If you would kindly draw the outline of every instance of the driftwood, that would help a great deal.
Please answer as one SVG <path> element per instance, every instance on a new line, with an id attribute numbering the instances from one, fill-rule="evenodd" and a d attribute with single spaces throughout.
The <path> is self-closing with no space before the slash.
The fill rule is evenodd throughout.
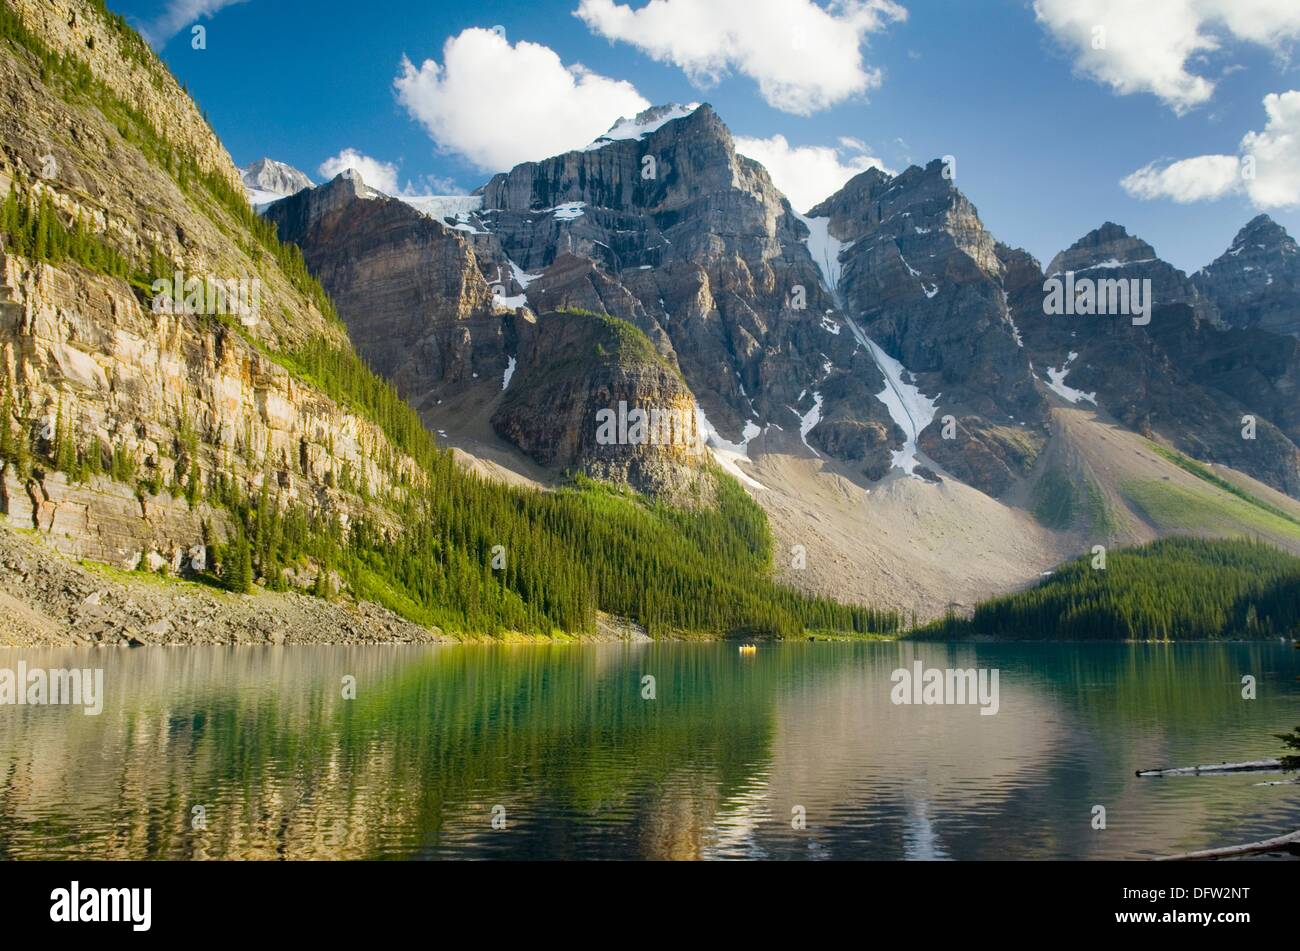
<path id="1" fill-rule="evenodd" d="M 1191 861 L 1227 859 L 1274 852 L 1289 852 L 1293 854 L 1300 854 L 1300 829 L 1290 834 L 1262 841 L 1235 846 L 1199 851 L 1175 856 L 1161 857 L 1154 861 Z"/>
<path id="2" fill-rule="evenodd" d="M 1236 763 L 1226 763 L 1188 767 L 1139 770 L 1135 773 L 1139 777 L 1154 777 L 1192 775 L 1208 775 L 1255 771 L 1277 770 L 1282 767 L 1279 759 L 1265 759 L 1253 761 Z"/>

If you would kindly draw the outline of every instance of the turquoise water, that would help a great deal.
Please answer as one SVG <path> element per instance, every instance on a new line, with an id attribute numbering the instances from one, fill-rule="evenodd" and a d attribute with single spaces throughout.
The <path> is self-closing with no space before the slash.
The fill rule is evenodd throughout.
<path id="1" fill-rule="evenodd" d="M 0 858 L 751 858 L 952 859 L 1137 858 L 1252 840 L 1300 829 L 1300 786 L 1258 786 L 1279 774 L 1137 779 L 1135 769 L 1278 756 L 1276 734 L 1300 725 L 1300 654 L 1288 645 L 962 645 L 867 643 L 762 645 L 745 655 L 733 644 L 0 651 L 0 667 L 103 667 L 106 693 L 102 715 L 86 716 L 76 707 L 0 706 Z M 891 674 L 919 659 L 928 667 L 998 669 L 999 712 L 983 717 L 975 705 L 893 705 Z M 1257 678 L 1257 700 L 1242 699 L 1244 675 Z M 1106 829 L 1093 829 L 1095 806 L 1105 807 Z M 344 699 L 345 678 L 355 678 L 355 699 Z"/>

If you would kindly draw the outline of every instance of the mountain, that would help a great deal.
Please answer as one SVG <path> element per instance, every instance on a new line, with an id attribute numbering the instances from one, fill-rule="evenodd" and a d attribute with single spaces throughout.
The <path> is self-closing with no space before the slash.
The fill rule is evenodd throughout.
<path id="1" fill-rule="evenodd" d="M 1260 215 L 1247 224 L 1237 235 L 1229 249 L 1221 256 L 1192 277 L 1201 293 L 1214 302 L 1228 324 L 1243 328 L 1256 327 L 1273 332 L 1300 336 L 1300 251 L 1295 240 L 1279 225 L 1266 215 Z"/>
<path id="2" fill-rule="evenodd" d="M 855 336 L 885 371 L 890 385 L 882 399 L 906 408 L 893 416 L 908 438 L 908 452 L 920 451 L 950 474 L 993 496 L 1001 495 L 1018 478 L 1027 474 L 1047 437 L 1048 406 L 1037 388 L 1008 312 L 996 242 L 980 222 L 976 208 L 955 187 L 942 162 L 936 160 L 924 169 L 913 167 L 892 178 L 873 168 L 853 178 L 843 189 L 810 211 L 811 225 L 825 229 L 831 250 L 824 252 L 836 267 L 828 275 Z M 947 439 L 932 419 L 948 416 L 954 420 Z M 915 406 L 934 403 L 918 414 Z"/>
<path id="3" fill-rule="evenodd" d="M 869 169 L 801 217 L 760 165 L 736 153 L 730 132 L 710 106 L 668 105 L 620 121 L 590 146 L 496 174 L 473 195 L 388 198 L 353 181 L 328 183 L 267 210 L 283 239 L 296 244 L 336 301 L 359 349 L 474 466 L 497 477 L 558 486 L 572 470 L 680 502 L 709 492 L 692 462 L 643 445 L 596 452 L 599 411 L 611 405 L 696 407 L 697 429 L 717 463 L 744 484 L 771 519 L 780 550 L 804 553 L 776 566 L 783 581 L 811 592 L 863 598 L 929 616 L 1023 584 L 1087 544 L 1148 542 L 1184 527 L 1151 499 L 1152 480 L 1204 505 L 1209 535 L 1249 528 L 1289 547 L 1300 542 L 1292 521 L 1269 521 L 1266 509 L 1236 510 L 1240 497 L 1191 469 L 1195 459 L 1225 463 L 1257 477 L 1235 490 L 1286 512 L 1296 489 L 1289 350 L 1223 325 L 1216 304 L 1144 242 L 1110 222 L 1057 256 L 1048 269 L 991 236 L 941 161 L 893 175 Z M 1149 328 L 1044 315 L 1046 278 L 1068 269 L 1080 277 L 1150 280 L 1161 321 Z M 607 332 L 577 312 L 623 320 L 645 334 L 657 358 L 611 382 L 606 345 L 590 346 L 591 335 Z M 1257 439 L 1242 445 L 1241 417 L 1258 414 Z"/>
<path id="4" fill-rule="evenodd" d="M 0 286 L 2 504 L 7 521 L 74 559 L 159 570 L 265 598 L 322 596 L 330 609 L 380 620 L 355 636 L 524 633 L 801 634 L 811 629 L 895 631 L 906 614 L 929 619 L 1023 587 L 1095 544 L 1130 545 L 1176 534 L 1253 535 L 1300 552 L 1300 339 L 1284 333 L 1286 298 L 1250 312 L 1259 290 L 1285 284 L 1289 239 L 1254 221 L 1226 258 L 1191 280 L 1118 224 L 1104 224 L 1043 266 L 992 236 L 944 163 L 861 175 L 800 216 L 760 164 L 738 154 L 730 131 L 709 105 L 665 105 L 619 121 L 587 147 L 501 171 L 470 196 L 386 196 L 350 170 L 316 187 L 269 159 L 240 173 L 164 66 L 131 29 L 87 0 L 70 0 L 55 19 L 43 3 L 0 0 L 6 149 L 0 154 L 4 247 Z M 1122 315 L 1053 311 L 1053 286 L 1153 289 Z M 246 193 L 253 186 L 293 191 L 253 213 Z M 1273 261 L 1262 283 L 1237 260 Z"/>
<path id="5" fill-rule="evenodd" d="M 93 0 L 0 0 L 0 116 L 7 132 L 0 156 L 0 510 L 0 598 L 25 621 L 2 637 L 40 643 L 350 642 L 514 634 L 529 636 L 797 636 L 809 630 L 897 631 L 897 614 L 798 593 L 772 579 L 772 534 L 760 508 L 701 452 L 684 459 L 669 445 L 665 490 L 683 495 L 680 505 L 656 504 L 606 483 L 571 478 L 556 492 L 504 485 L 466 470 L 354 347 L 347 327 L 300 253 L 249 207 L 244 180 L 192 101 L 136 32 Z M 681 377 L 638 328 L 611 317 L 558 310 L 544 328 L 530 329 L 530 314 L 497 303 L 459 232 L 346 176 L 282 201 L 294 225 L 326 242 L 347 237 L 338 208 L 363 219 L 372 240 L 367 274 L 390 292 L 386 330 L 429 342 L 409 364 L 397 348 L 372 350 L 405 386 L 438 372 L 449 389 L 506 391 L 500 426 L 560 466 L 566 449 L 595 475 L 652 483 L 664 472 L 629 458 L 619 440 L 563 442 L 552 432 L 557 420 L 633 392 L 652 392 L 671 410 L 691 406 Z M 195 580 L 208 589 L 193 598 L 154 596 L 161 577 Z M 470 326 L 476 320 L 485 352 L 499 356 L 489 379 Z M 403 269 L 441 263 L 452 270 L 412 277 Z"/>
<path id="6" fill-rule="evenodd" d="M 1218 315 L 1213 302 L 1205 299 L 1186 274 L 1159 258 L 1151 245 L 1137 237 L 1129 235 L 1125 227 L 1107 222 L 1056 255 L 1046 268 L 1047 277 L 1058 277 L 1070 272 L 1079 277 L 1102 279 L 1151 280 L 1152 300 L 1163 306 L 1182 303 L 1192 307 L 1199 319 L 1216 320 Z"/>
<path id="7" fill-rule="evenodd" d="M 250 203 L 256 206 L 264 205 L 313 187 L 313 182 L 306 174 L 289 165 L 264 157 L 241 169 L 241 178 L 248 192 Z"/>
<path id="8" fill-rule="evenodd" d="M 760 166 L 736 153 L 730 134 L 709 105 L 690 108 L 671 106 L 622 121 L 587 149 L 518 167 L 487 182 L 479 200 L 453 206 L 443 199 L 380 200 L 384 213 L 353 201 L 328 234 L 303 206 L 333 207 L 334 182 L 269 210 L 283 238 L 302 247 L 307 260 L 337 301 L 362 351 L 382 369 L 388 365 L 385 348 L 399 348 L 408 367 L 395 376 L 436 428 L 454 428 L 437 403 L 476 389 L 479 404 L 498 397 L 496 384 L 532 318 L 487 318 L 493 310 L 538 314 L 543 328 L 549 315 L 576 308 L 625 320 L 649 337 L 660 357 L 684 380 L 700 406 L 700 422 L 720 463 L 746 480 L 741 464 L 749 440 L 770 429 L 800 434 L 813 430 L 871 473 L 887 471 L 892 427 L 886 408 L 871 396 L 886 384 L 871 360 L 836 318 L 835 304 L 807 250 L 809 232 Z M 462 274 L 472 291 L 392 290 L 381 254 L 400 283 L 418 275 Z M 476 369 L 467 375 L 446 358 L 448 335 L 467 344 Z M 411 264 L 425 257 L 449 260 L 447 268 Z M 495 417 L 497 436 L 513 431 L 509 420 Z M 422 328 L 395 334 L 392 328 L 414 320 Z M 572 423 L 595 429 L 590 415 Z"/>
<path id="9" fill-rule="evenodd" d="M 1160 259 L 1150 245 L 1110 222 L 1085 236 L 1054 259 L 1043 276 L 1030 261 L 1021 260 L 1025 284 L 1013 295 L 1015 318 L 1028 352 L 1049 388 L 1071 404 L 1095 406 L 1137 433 L 1158 440 L 1194 458 L 1234 467 L 1289 495 L 1300 497 L 1300 429 L 1296 424 L 1295 386 L 1300 376 L 1296 340 L 1255 328 L 1246 331 L 1222 322 L 1220 308 L 1179 271 Z M 1150 314 L 1144 316 L 1044 314 L 1045 279 L 1063 276 L 1068 271 L 1080 285 L 1087 280 L 1118 282 L 1151 281 Z M 1256 419 L 1251 438 L 1242 438 L 1247 416 Z"/>

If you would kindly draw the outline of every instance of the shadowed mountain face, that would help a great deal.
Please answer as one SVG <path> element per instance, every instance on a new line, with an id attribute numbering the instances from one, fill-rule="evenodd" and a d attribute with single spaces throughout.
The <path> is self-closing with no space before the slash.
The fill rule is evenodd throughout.
<path id="1" fill-rule="evenodd" d="M 1109 223 L 1058 255 L 1048 269 L 1048 279 L 1072 272 L 1076 281 L 1151 282 L 1149 324 L 1130 314 L 1044 314 L 1044 278 L 1033 259 L 1021 252 L 1006 252 L 1004 259 L 1020 276 L 1011 294 L 1012 310 L 1028 350 L 1043 380 L 1071 403 L 1100 407 L 1133 431 L 1168 442 L 1194 458 L 1229 465 L 1293 496 L 1300 495 L 1300 432 L 1296 386 L 1300 378 L 1300 348 L 1295 340 L 1238 320 L 1239 310 L 1220 307 L 1179 271 L 1157 257 L 1150 245 Z"/>
<path id="2" fill-rule="evenodd" d="M 476 373 L 500 381 L 507 363 L 505 337 L 513 328 L 494 313 L 491 287 L 480 273 L 474 252 L 464 237 L 397 200 L 371 189 L 351 170 L 332 181 L 274 204 L 265 213 L 279 228 L 282 237 L 300 245 L 309 266 L 330 293 L 363 354 L 379 372 L 394 382 L 415 406 L 471 385 Z"/>
<path id="3" fill-rule="evenodd" d="M 1051 261 L 1046 270 L 1047 277 L 1061 277 L 1071 271 L 1076 279 L 1087 278 L 1095 280 L 1120 279 L 1151 280 L 1152 300 L 1159 305 L 1187 304 L 1195 311 L 1198 318 L 1212 321 L 1218 318 L 1217 310 L 1212 301 L 1205 298 L 1190 279 L 1181 271 L 1159 258 L 1152 246 L 1138 237 L 1129 235 L 1124 227 L 1108 222 L 1082 238 Z"/>
<path id="4" fill-rule="evenodd" d="M 1221 256 L 1194 276 L 1193 280 L 1203 295 L 1214 301 L 1227 323 L 1237 327 L 1253 327 L 1300 337 L 1300 251 L 1295 240 L 1279 225 L 1266 215 L 1260 215 L 1247 224 L 1237 235 L 1231 247 Z"/>
<path id="5" fill-rule="evenodd" d="M 920 392 L 937 400 L 938 425 L 922 427 L 919 442 L 923 452 L 953 475 L 995 496 L 1030 469 L 1047 435 L 1047 403 L 1036 386 L 1007 309 L 1003 270 L 994 239 L 984 228 L 973 205 L 954 186 L 944 163 L 936 161 L 924 169 L 914 167 L 893 178 L 874 170 L 863 173 L 809 213 L 813 219 L 826 219 L 830 236 L 842 245 L 838 291 L 844 310 L 876 345 L 908 369 Z M 945 433 L 943 416 L 953 417 Z"/>

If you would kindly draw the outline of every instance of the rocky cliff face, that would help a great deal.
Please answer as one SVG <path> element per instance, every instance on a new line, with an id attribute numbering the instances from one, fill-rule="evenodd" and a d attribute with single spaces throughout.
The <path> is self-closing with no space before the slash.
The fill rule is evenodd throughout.
<path id="1" fill-rule="evenodd" d="M 1186 274 L 1159 258 L 1152 246 L 1138 237 L 1129 235 L 1124 227 L 1108 222 L 1057 254 L 1045 270 L 1048 277 L 1059 277 L 1070 271 L 1078 278 L 1136 280 L 1151 280 L 1153 306 L 1165 307 L 1177 304 L 1187 304 L 1201 320 L 1218 321 L 1218 311 L 1213 301 L 1204 296 Z"/>
<path id="2" fill-rule="evenodd" d="M 87 273 L 73 265 L 60 269 L 5 254 L 0 292 L 0 374 L 14 386 L 21 430 L 50 445 L 57 426 L 66 427 L 80 447 L 108 456 L 125 453 L 139 481 L 128 484 L 101 477 L 71 483 L 64 474 L 38 469 L 26 483 L 7 468 L 4 483 L 5 512 L 11 525 L 44 530 L 56 547 L 79 557 L 132 567 L 151 555 L 179 567 L 183 553 L 203 544 L 205 521 L 218 541 L 226 535 L 227 516 L 205 505 L 187 503 L 182 490 L 193 473 L 204 487 L 224 476 L 254 492 L 266 481 L 281 500 L 333 512 L 345 520 L 365 506 L 339 488 L 345 468 L 377 495 L 394 487 L 376 462 L 385 439 L 375 427 L 297 382 L 288 372 L 225 327 L 207 327 L 187 317 L 150 313 L 116 281 Z"/>
<path id="3" fill-rule="evenodd" d="M 603 410 L 658 410 L 694 426 L 694 401 L 675 367 L 646 343 L 648 353 L 622 339 L 601 316 L 615 311 L 644 317 L 639 300 L 588 257 L 566 253 L 553 260 L 542 276 L 529 275 L 507 255 L 491 233 L 473 234 L 422 206 L 380 194 L 364 184 L 356 172 L 345 172 L 329 184 L 277 203 L 266 211 L 283 238 L 303 247 L 308 265 L 330 291 L 363 355 L 418 408 L 431 409 L 446 401 L 490 411 L 492 429 L 531 458 L 554 472 L 578 471 L 685 502 L 698 495 L 705 468 L 700 451 L 680 451 L 688 434 L 677 432 L 669 445 L 625 440 L 602 444 L 597 440 L 597 415 Z M 540 322 L 526 303 L 525 287 L 547 308 Z M 599 316 L 570 313 L 578 307 Z M 626 329 L 644 342 L 639 330 Z"/>
<path id="4" fill-rule="evenodd" d="M 885 381 L 845 327 L 807 247 L 810 232 L 758 164 L 736 153 L 730 132 L 708 105 L 689 110 L 674 106 L 638 116 L 584 150 L 525 165 L 492 179 L 483 191 L 482 218 L 510 265 L 531 277 L 525 297 L 539 313 L 561 306 L 581 306 L 628 320 L 647 334 L 665 357 L 676 364 L 723 437 L 741 443 L 746 432 L 773 426 L 806 429 L 814 446 L 830 447 L 876 474 L 886 469 L 892 424 L 875 396 Z"/>
<path id="5" fill-rule="evenodd" d="M 1294 496 L 1300 488 L 1300 433 L 1296 424 L 1296 381 L 1300 372 L 1294 340 L 1254 328 L 1248 332 L 1219 323 L 1220 309 L 1178 271 L 1158 258 L 1149 244 L 1108 223 L 1056 257 L 1044 276 L 1027 255 L 1006 254 L 1007 266 L 1021 274 L 1011 295 L 1012 312 L 1040 380 L 1069 404 L 1100 407 L 1134 431 L 1166 441 L 1197 459 L 1230 465 Z M 1077 280 L 1150 280 L 1154 304 L 1148 324 L 1135 324 L 1130 315 L 1044 314 L 1045 278 L 1073 271 Z M 1256 419 L 1252 438 L 1243 438 L 1246 416 Z"/>
<path id="6" fill-rule="evenodd" d="M 302 246 L 310 266 L 333 295 L 360 348 L 416 402 L 426 405 L 478 386 L 478 404 L 493 405 L 504 368 L 515 359 L 521 387 L 532 371 L 531 317 L 576 309 L 621 318 L 643 332 L 689 390 L 663 395 L 655 373 L 638 401 L 694 399 L 704 408 L 719 443 L 743 444 L 768 426 L 815 434 L 816 443 L 876 476 L 888 469 L 889 451 L 903 441 L 876 395 L 886 384 L 865 349 L 849 334 L 806 244 L 811 234 L 758 164 L 736 154 L 730 134 L 711 108 L 672 107 L 627 120 L 586 150 L 523 165 L 491 180 L 476 199 L 387 199 L 376 194 L 337 197 L 338 181 L 268 209 L 284 238 Z M 642 478 L 643 485 L 679 486 L 695 477 L 690 464 L 673 478 Z M 663 461 L 647 457 L 640 466 L 598 465 L 602 472 L 652 472 Z M 591 418 L 565 417 L 565 445 L 580 437 Z M 520 442 L 521 429 L 500 424 L 496 427 L 536 458 L 537 440 Z"/>
<path id="7" fill-rule="evenodd" d="M 655 351 L 646 337 L 617 319 L 581 313 L 555 313 L 542 316 L 521 341 L 518 369 L 511 372 L 492 422 L 497 431 L 541 464 L 554 469 L 582 471 L 597 478 L 623 484 L 684 503 L 711 501 L 715 487 L 692 395 L 676 370 Z"/>
<path id="8" fill-rule="evenodd" d="M 840 272 L 836 290 L 844 308 L 886 358 L 898 361 L 921 392 L 938 404 L 932 413 L 915 420 L 922 452 L 951 473 L 993 495 L 1000 494 L 1029 469 L 1046 437 L 1047 405 L 1036 387 L 1007 308 L 1004 268 L 993 237 L 984 228 L 973 205 L 954 186 L 942 161 L 923 168 L 912 167 L 894 178 L 872 169 L 854 178 L 840 192 L 809 212 L 839 247 L 834 261 Z M 951 415 L 952 425 L 945 427 L 943 417 Z"/>
<path id="9" fill-rule="evenodd" d="M 137 34 L 118 18 L 106 15 L 83 0 L 8 0 L 30 31 L 39 36 L 48 48 L 61 55 L 70 55 L 87 63 L 94 75 L 145 117 L 156 133 L 172 140 L 205 171 L 221 176 L 235 189 L 243 188 L 240 175 L 219 140 L 195 104 Z"/>
<path id="10" fill-rule="evenodd" d="M 1258 327 L 1263 330 L 1300 337 L 1300 251 L 1295 240 L 1280 226 L 1266 215 L 1260 215 L 1247 224 L 1238 234 L 1226 252 L 1192 278 L 1200 292 L 1215 303 L 1225 322 L 1240 328 Z"/>
<path id="11" fill-rule="evenodd" d="M 465 235 L 398 200 L 369 188 L 356 171 L 348 171 L 321 187 L 301 192 L 268 208 L 265 215 L 277 225 L 282 239 L 300 245 L 309 267 L 330 293 L 358 348 L 376 370 L 395 383 L 411 403 L 418 408 L 494 379 L 498 390 L 517 331 L 514 311 L 495 305 L 492 290 Z"/>
<path id="12" fill-rule="evenodd" d="M 229 212 L 204 189 L 179 183 L 99 112 L 62 96 L 56 77 L 46 84 L 31 58 L 21 51 L 0 57 L 0 96 L 6 133 L 0 153 L 0 195 L 17 188 L 25 201 L 47 201 L 65 227 L 78 221 L 88 234 L 140 267 L 161 260 L 159 277 L 258 281 L 260 301 L 251 320 L 213 313 L 161 312 L 153 306 L 152 290 L 70 260 L 42 264 L 5 247 L 0 258 L 0 376 L 5 383 L 6 427 L 46 454 L 60 433 L 84 459 L 117 460 L 118 480 L 99 474 L 73 480 L 38 461 L 28 473 L 5 467 L 3 507 L 11 525 L 42 530 L 56 547 L 77 556 L 128 566 L 174 567 L 191 562 L 206 540 L 221 541 L 229 526 L 228 516 L 201 500 L 219 479 L 255 495 L 264 487 L 281 505 L 297 504 L 345 523 L 362 513 L 383 523 L 384 512 L 341 484 L 364 487 L 368 498 L 399 490 L 400 476 L 416 478 L 414 464 L 393 449 L 378 428 L 304 383 L 275 356 L 311 339 L 343 346 L 347 338 Z M 45 40 L 85 55 L 96 78 L 131 101 L 209 169 L 238 183 L 238 174 L 193 106 L 143 45 L 84 2 L 12 3 Z"/>
<path id="13" fill-rule="evenodd" d="M 529 369 L 528 328 L 513 316 L 486 318 L 485 286 L 498 313 L 524 309 L 543 316 L 577 308 L 626 320 L 646 335 L 670 368 L 679 371 L 722 442 L 741 445 L 770 425 L 797 432 L 877 477 L 889 468 L 889 452 L 904 441 L 876 396 L 886 385 L 866 350 L 851 336 L 808 250 L 809 231 L 759 165 L 736 154 L 730 134 L 710 107 L 673 107 L 625 121 L 588 149 L 519 167 L 490 181 L 477 199 L 353 200 L 335 216 L 303 214 L 301 207 L 328 200 L 300 195 L 268 210 L 285 238 L 301 245 L 311 266 L 338 301 L 360 347 L 382 367 L 392 367 L 405 392 L 427 404 L 455 385 L 483 386 L 482 403 L 497 398 L 489 389 L 511 359 L 517 359 L 521 383 Z M 443 284 L 417 291 L 409 286 L 416 273 L 465 281 L 473 293 Z M 391 329 L 410 324 L 413 307 L 438 344 L 420 349 L 419 334 Z M 447 334 L 465 346 L 458 362 L 434 356 L 448 351 Z M 647 485 L 679 484 L 695 477 L 689 466 L 675 479 L 652 478 Z M 381 352 L 387 345 L 412 365 L 406 373 Z M 499 327 L 500 343 L 484 340 L 477 323 Z M 589 420 L 568 419 L 570 442 Z M 659 398 L 656 381 L 641 402 Z M 497 425 L 498 432 L 519 435 L 513 427 Z M 658 460 L 628 471 L 657 469 Z"/>

